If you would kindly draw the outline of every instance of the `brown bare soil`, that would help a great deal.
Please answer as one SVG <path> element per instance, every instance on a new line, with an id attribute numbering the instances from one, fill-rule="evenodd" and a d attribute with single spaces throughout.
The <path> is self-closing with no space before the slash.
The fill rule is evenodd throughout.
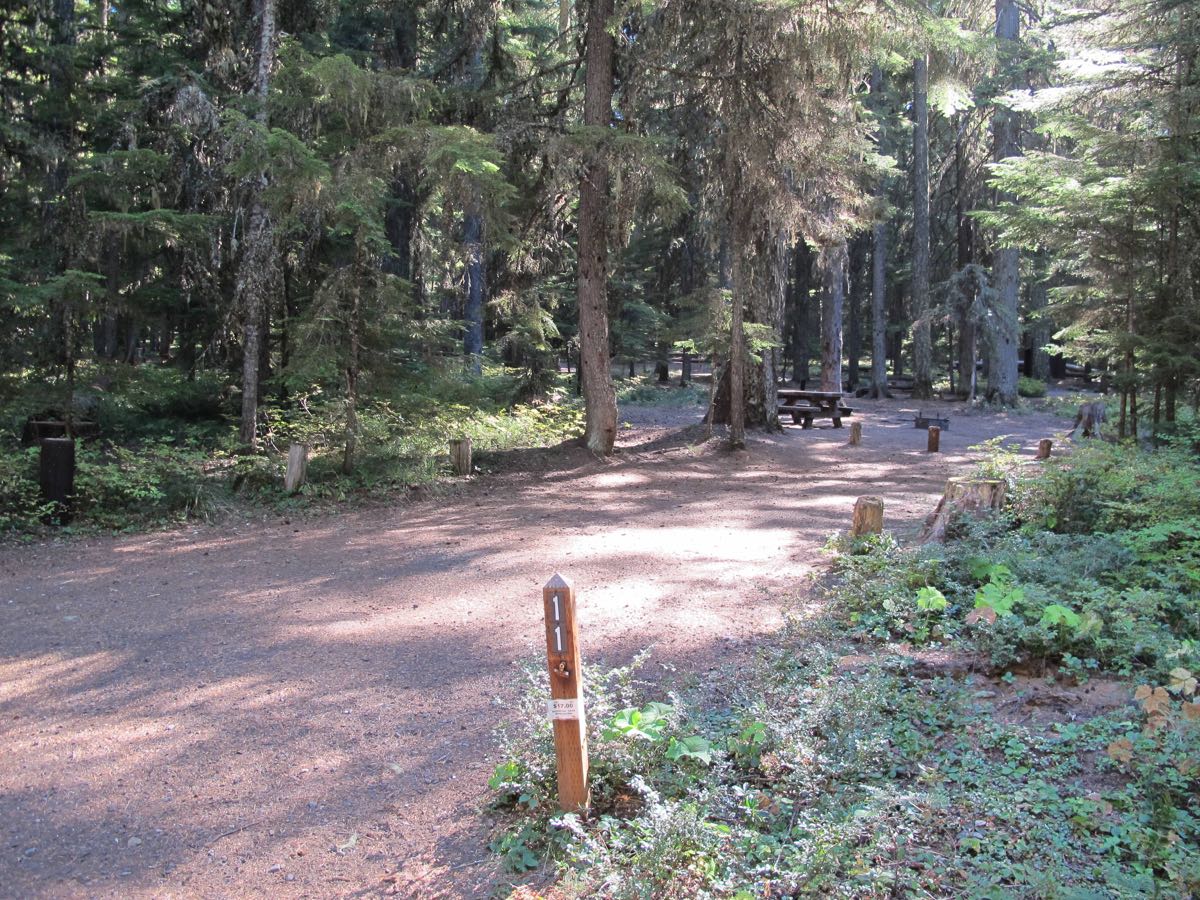
<path id="1" fill-rule="evenodd" d="M 276 519 L 134 537 L 46 543 L 0 550 L 0 894 L 16 897 L 167 896 L 359 897 L 380 895 L 468 897 L 486 895 L 497 873 L 486 847 L 486 780 L 496 761 L 492 731 L 507 718 L 514 663 L 539 651 L 542 583 L 559 571 L 576 584 L 584 658 L 621 662 L 653 643 L 654 662 L 700 673 L 777 628 L 784 604 L 803 600 L 829 535 L 846 527 L 857 495 L 884 497 L 886 527 L 911 537 L 932 509 L 947 477 L 969 468 L 972 444 L 1009 434 L 1032 456 L 1039 438 L 1064 430 L 1064 422 L 1047 414 L 966 414 L 961 405 L 922 403 L 953 418 L 936 455 L 925 453 L 925 433 L 911 427 L 916 403 L 854 401 L 865 430 L 862 447 L 847 447 L 847 429 L 787 427 L 782 434 L 753 436 L 748 452 L 732 454 L 700 439 L 697 410 L 625 409 L 620 455 L 604 462 L 574 448 L 513 454 L 496 461 L 500 474 L 472 480 L 450 496 L 293 522 Z"/>

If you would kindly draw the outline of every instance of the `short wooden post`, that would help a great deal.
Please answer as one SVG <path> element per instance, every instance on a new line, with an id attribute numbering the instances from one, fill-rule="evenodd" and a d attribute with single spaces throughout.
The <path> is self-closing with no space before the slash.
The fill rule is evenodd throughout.
<path id="1" fill-rule="evenodd" d="M 70 437 L 43 438 L 40 443 L 39 469 L 41 493 L 44 500 L 54 505 L 52 509 L 44 518 L 46 524 L 66 525 L 71 521 L 72 515 L 71 505 L 76 464 L 75 459 L 75 441 Z"/>
<path id="2" fill-rule="evenodd" d="M 582 689 L 581 658 L 578 640 L 575 597 L 572 584 L 556 573 L 545 586 L 543 594 L 551 698 L 548 703 L 548 714 L 553 723 L 558 777 L 559 806 L 563 811 L 586 812 L 591 803 L 588 782 L 588 759 Z"/>
<path id="3" fill-rule="evenodd" d="M 1049 459 L 1051 455 L 1053 443 L 1052 439 L 1046 438 L 1039 441 L 1038 449 L 1036 457 L 1037 460 L 1042 460 Z"/>
<path id="4" fill-rule="evenodd" d="M 285 490 L 289 493 L 296 493 L 305 482 L 309 449 L 309 445 L 304 443 L 292 443 L 289 448 L 288 461 L 285 476 Z"/>
<path id="5" fill-rule="evenodd" d="M 861 444 L 862 432 L 862 422 L 855 422 L 851 424 L 848 442 L 850 446 L 858 446 Z"/>
<path id="6" fill-rule="evenodd" d="M 929 426 L 928 430 L 927 447 L 927 452 L 932 453 L 939 452 L 940 437 L 941 429 L 939 426 Z"/>
<path id="7" fill-rule="evenodd" d="M 850 537 L 857 537 L 870 534 L 878 534 L 882 533 L 884 505 L 883 500 L 876 496 L 864 496 L 858 498 L 855 503 L 850 531 Z"/>
<path id="8" fill-rule="evenodd" d="M 461 476 L 471 475 L 472 469 L 472 444 L 470 438 L 450 440 L 449 447 L 450 459 L 455 472 Z"/>

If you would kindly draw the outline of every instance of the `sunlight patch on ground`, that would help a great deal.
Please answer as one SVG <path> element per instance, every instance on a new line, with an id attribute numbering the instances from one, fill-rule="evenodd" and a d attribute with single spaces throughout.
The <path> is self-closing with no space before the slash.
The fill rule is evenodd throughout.
<path id="1" fill-rule="evenodd" d="M 732 523 L 725 526 L 689 526 L 654 528 L 628 528 L 566 537 L 564 544 L 569 550 L 585 556 L 617 555 L 622 556 L 650 555 L 673 561 L 702 558 L 732 562 L 760 562 L 772 560 L 780 555 L 781 548 L 788 546 L 794 539 L 793 533 L 784 529 L 742 528 Z"/>
<path id="2" fill-rule="evenodd" d="M 21 696 L 33 694 L 42 691 L 64 692 L 83 680 L 94 680 L 99 674 L 111 671 L 120 661 L 116 654 L 104 651 L 80 656 L 65 656 L 56 652 L 0 663 L 0 702 L 10 702 Z"/>
<path id="3" fill-rule="evenodd" d="M 640 618 L 647 612 L 660 605 L 667 592 L 667 586 L 656 584 L 641 578 L 629 578 L 594 587 L 578 598 L 581 627 L 601 622 L 610 622 L 614 619 L 625 619 Z"/>

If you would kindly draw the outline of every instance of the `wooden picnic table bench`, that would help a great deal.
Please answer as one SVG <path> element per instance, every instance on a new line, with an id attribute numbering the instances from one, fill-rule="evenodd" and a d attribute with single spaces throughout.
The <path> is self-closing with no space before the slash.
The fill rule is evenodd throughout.
<path id="1" fill-rule="evenodd" d="M 841 419 L 852 414 L 853 410 L 842 403 L 843 393 L 839 391 L 816 391 L 812 390 L 780 387 L 777 392 L 779 402 L 778 415 L 790 415 L 794 423 L 799 424 L 804 428 L 811 428 L 814 418 L 830 418 L 834 427 L 841 427 Z"/>

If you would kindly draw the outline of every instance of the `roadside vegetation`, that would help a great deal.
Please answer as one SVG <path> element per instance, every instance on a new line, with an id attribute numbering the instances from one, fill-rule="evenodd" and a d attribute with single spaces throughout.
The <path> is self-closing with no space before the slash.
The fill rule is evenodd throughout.
<path id="1" fill-rule="evenodd" d="M 189 380 L 174 367 L 143 366 L 101 366 L 84 372 L 76 401 L 76 418 L 96 422 L 100 437 L 77 442 L 74 517 L 68 531 L 137 530 L 190 520 L 210 520 L 237 511 L 291 510 L 398 495 L 451 474 L 446 442 L 452 438 L 472 438 L 477 468 L 486 472 L 496 453 L 516 448 L 552 446 L 582 433 L 582 408 L 564 375 L 538 400 L 523 400 L 520 374 L 495 365 L 476 378 L 424 376 L 410 383 L 397 383 L 359 408 L 356 461 L 352 473 L 343 472 L 345 431 L 343 403 L 318 389 L 290 394 L 262 408 L 262 439 L 257 453 L 239 452 L 236 394 L 227 383 L 212 377 Z M 24 421 L 52 408 L 59 391 L 54 383 L 15 386 L 7 393 L 0 385 L 0 539 L 40 534 L 46 509 L 38 488 L 38 448 L 20 446 Z M 307 482 L 295 496 L 285 493 L 282 480 L 290 443 L 305 442 L 312 448 Z"/>
<path id="2" fill-rule="evenodd" d="M 1095 443 L 1043 465 L 1019 464 L 997 447 L 984 473 L 1009 479 L 1009 500 L 1004 513 L 987 521 L 963 521 L 944 544 L 902 547 L 889 537 L 831 544 L 835 556 L 825 613 L 819 620 L 792 621 L 747 664 L 693 689 L 667 695 L 637 678 L 637 666 L 591 675 L 588 714 L 594 807 L 588 820 L 556 812 L 552 739 L 539 704 L 545 695 L 544 672 L 531 663 L 521 728 L 506 736 L 507 757 L 492 776 L 498 828 L 493 845 L 517 880 L 552 880 L 568 896 L 645 897 L 931 896 L 952 897 L 1192 897 L 1200 890 L 1200 823 L 1194 802 L 1200 779 L 1200 473 L 1190 438 L 1155 451 Z"/>

